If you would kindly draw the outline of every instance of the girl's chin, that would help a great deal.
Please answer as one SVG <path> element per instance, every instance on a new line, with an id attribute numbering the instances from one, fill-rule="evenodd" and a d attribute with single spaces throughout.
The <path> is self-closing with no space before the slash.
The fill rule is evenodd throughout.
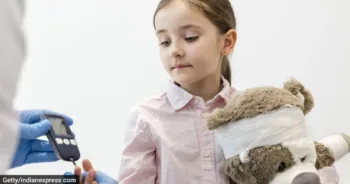
<path id="1" fill-rule="evenodd" d="M 176 75 L 172 74 L 174 75 L 172 76 L 175 81 L 181 85 L 187 85 L 192 83 L 196 81 L 197 80 L 197 76 L 196 78 L 193 74 L 174 74 Z"/>

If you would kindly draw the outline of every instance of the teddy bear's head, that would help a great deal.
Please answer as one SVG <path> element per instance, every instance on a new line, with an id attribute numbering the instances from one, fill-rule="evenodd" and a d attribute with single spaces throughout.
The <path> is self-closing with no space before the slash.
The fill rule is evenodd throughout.
<path id="1" fill-rule="evenodd" d="M 349 152 L 350 144 L 350 138 L 345 135 L 336 135 L 327 137 L 320 141 L 313 141 L 308 136 L 305 115 L 309 113 L 314 106 L 314 101 L 310 92 L 301 83 L 294 79 L 285 82 L 283 88 L 267 86 L 251 88 L 241 92 L 237 92 L 223 109 L 216 109 L 208 119 L 208 128 L 214 131 L 215 135 L 223 150 L 226 160 L 226 173 L 232 180 L 238 184 L 320 184 L 320 180 L 317 174 L 317 170 L 323 167 L 332 165 L 334 161 L 340 158 Z"/>

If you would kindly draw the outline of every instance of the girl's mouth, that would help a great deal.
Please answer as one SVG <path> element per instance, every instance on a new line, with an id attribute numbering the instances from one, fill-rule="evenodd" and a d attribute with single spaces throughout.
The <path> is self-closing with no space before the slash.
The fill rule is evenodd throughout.
<path id="1" fill-rule="evenodd" d="M 189 67 L 191 67 L 191 65 L 179 64 L 176 65 L 172 68 L 175 69 L 179 69 Z"/>

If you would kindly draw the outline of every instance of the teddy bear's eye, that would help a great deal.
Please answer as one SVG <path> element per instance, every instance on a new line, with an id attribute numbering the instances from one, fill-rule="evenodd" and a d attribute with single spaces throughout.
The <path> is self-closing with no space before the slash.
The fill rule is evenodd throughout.
<path id="1" fill-rule="evenodd" d="M 300 159 L 302 163 L 303 162 L 304 162 L 306 158 L 306 156 Z"/>
<path id="2" fill-rule="evenodd" d="M 281 162 L 278 169 L 278 172 L 282 172 L 286 169 L 286 165 L 285 162 Z"/>

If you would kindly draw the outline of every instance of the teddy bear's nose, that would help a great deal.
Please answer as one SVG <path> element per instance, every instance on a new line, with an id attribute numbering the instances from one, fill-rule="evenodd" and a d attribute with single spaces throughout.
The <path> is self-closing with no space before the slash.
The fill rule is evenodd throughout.
<path id="1" fill-rule="evenodd" d="M 299 174 L 293 179 L 292 184 L 321 184 L 321 182 L 319 176 L 315 173 L 308 172 L 304 172 Z"/>

